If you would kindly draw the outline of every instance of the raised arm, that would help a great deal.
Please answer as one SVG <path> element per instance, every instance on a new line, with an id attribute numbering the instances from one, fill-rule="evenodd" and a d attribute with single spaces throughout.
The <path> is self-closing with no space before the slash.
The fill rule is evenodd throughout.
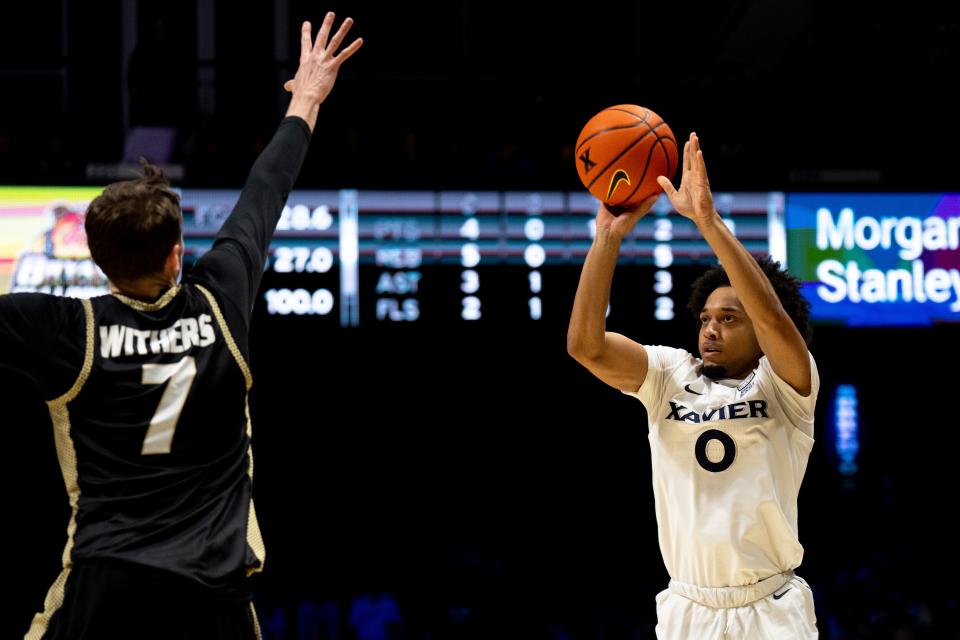
<path id="1" fill-rule="evenodd" d="M 605 320 L 613 274 L 622 240 L 633 228 L 639 219 L 649 212 L 657 198 L 653 196 L 634 209 L 617 216 L 605 206 L 600 207 L 596 220 L 596 235 L 586 258 L 576 293 L 567 336 L 567 349 L 569 354 L 605 383 L 625 391 L 637 391 L 644 381 L 647 371 L 647 355 L 643 346 L 620 334 L 606 331 Z"/>
<path id="2" fill-rule="evenodd" d="M 658 181 L 679 213 L 694 222 L 721 262 L 732 286 L 752 323 L 761 349 L 777 375 L 804 397 L 811 393 L 811 375 L 809 358 L 805 341 L 784 308 L 769 281 L 752 256 L 730 231 L 715 210 L 702 151 L 696 134 L 692 132 L 683 152 L 683 171 L 679 190 L 664 176 L 659 177 Z"/>
<path id="3" fill-rule="evenodd" d="M 334 21 L 334 13 L 327 13 L 315 42 L 311 42 L 311 27 L 308 21 L 302 25 L 300 65 L 294 79 L 287 82 L 284 87 L 292 93 L 289 109 L 277 132 L 253 165 L 236 205 L 216 237 L 213 249 L 201 258 L 193 273 L 198 279 L 209 282 L 225 293 L 225 297 L 236 303 L 244 314 L 249 315 L 259 286 L 270 243 L 284 205 L 298 175 L 307 151 L 320 104 L 325 101 L 333 87 L 340 67 L 363 43 L 359 38 L 335 55 L 352 23 L 348 17 L 328 43 L 328 37 Z"/>

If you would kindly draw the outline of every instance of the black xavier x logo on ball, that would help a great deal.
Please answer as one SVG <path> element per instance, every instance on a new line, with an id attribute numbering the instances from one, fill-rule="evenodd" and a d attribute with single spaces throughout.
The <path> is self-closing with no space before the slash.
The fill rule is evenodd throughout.
<path id="1" fill-rule="evenodd" d="M 590 171 L 595 165 L 596 167 L 596 162 L 592 161 L 589 157 L 590 150 L 591 149 L 587 148 L 584 153 L 579 156 L 579 160 L 584 163 L 584 172 L 586 173 Z"/>

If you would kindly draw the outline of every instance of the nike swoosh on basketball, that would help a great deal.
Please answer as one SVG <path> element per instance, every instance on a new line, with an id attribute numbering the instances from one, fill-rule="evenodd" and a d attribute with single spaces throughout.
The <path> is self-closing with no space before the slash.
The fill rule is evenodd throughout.
<path id="1" fill-rule="evenodd" d="M 791 590 L 791 588 L 789 588 L 778 594 L 773 594 L 773 599 L 777 600 L 784 596 L 787 592 Z"/>
<path id="2" fill-rule="evenodd" d="M 699 395 L 704 395 L 701 393 L 697 392 L 692 389 L 691 389 L 689 384 L 686 384 L 684 388 L 687 392 L 692 394 Z"/>
<path id="3" fill-rule="evenodd" d="M 625 181 L 628 186 L 631 185 L 630 179 L 626 171 L 619 169 L 614 172 L 614 173 L 611 179 L 606 198 L 604 199 L 609 200 L 618 185 L 621 181 Z"/>

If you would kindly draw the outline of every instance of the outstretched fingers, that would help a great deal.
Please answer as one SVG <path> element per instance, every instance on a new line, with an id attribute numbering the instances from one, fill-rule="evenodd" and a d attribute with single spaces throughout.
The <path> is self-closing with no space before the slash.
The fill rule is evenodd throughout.
<path id="1" fill-rule="evenodd" d="M 668 178 L 664 176 L 657 177 L 657 181 L 666 194 L 667 194 L 668 198 L 672 198 L 677 192 L 676 188 Z"/>
<path id="2" fill-rule="evenodd" d="M 312 46 L 312 27 L 310 21 L 304 21 L 301 28 L 301 51 L 300 56 L 301 62 L 311 52 Z"/>
<path id="3" fill-rule="evenodd" d="M 708 183 L 707 172 L 703 153 L 700 144 L 699 139 L 694 132 L 692 135 L 692 141 L 694 145 L 693 150 L 694 150 L 693 159 L 695 173 L 706 182 Z"/>
<path id="4" fill-rule="evenodd" d="M 350 29 L 353 23 L 352 18 L 347 17 L 340 26 L 336 33 L 332 37 L 327 48 L 331 54 L 335 53 L 340 46 L 344 38 Z"/>
<path id="5" fill-rule="evenodd" d="M 313 48 L 313 52 L 319 54 L 326 50 L 329 34 L 335 18 L 335 14 L 332 12 L 328 12 L 325 17 L 320 29 Z"/>
<path id="6" fill-rule="evenodd" d="M 338 65 L 341 64 L 348 59 L 363 45 L 363 38 L 357 38 L 339 54 L 334 58 Z"/>

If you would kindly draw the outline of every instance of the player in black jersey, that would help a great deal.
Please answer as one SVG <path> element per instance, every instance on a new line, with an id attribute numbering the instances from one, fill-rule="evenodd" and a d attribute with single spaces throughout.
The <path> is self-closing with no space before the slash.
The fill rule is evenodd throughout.
<path id="1" fill-rule="evenodd" d="M 25 637 L 35 639 L 259 638 L 246 577 L 261 569 L 265 554 L 252 501 L 253 464 L 247 399 L 250 386 L 248 335 L 252 311 L 272 234 L 307 151 L 320 106 L 333 87 L 341 64 L 362 46 L 359 38 L 338 52 L 352 23 L 348 17 L 330 38 L 335 16 L 328 12 L 314 43 L 309 22 L 302 25 L 300 64 L 294 79 L 284 86 L 293 93 L 286 117 L 252 168 L 236 206 L 209 250 L 179 282 L 183 250 L 182 219 L 178 198 L 158 170 L 146 164 L 143 178 L 111 184 L 90 205 L 85 222 L 91 254 L 110 280 L 111 294 L 86 301 L 29 293 L 0 296 L 0 365 L 24 373 L 39 385 L 50 409 L 58 455 L 72 509 L 62 570 Z"/>

